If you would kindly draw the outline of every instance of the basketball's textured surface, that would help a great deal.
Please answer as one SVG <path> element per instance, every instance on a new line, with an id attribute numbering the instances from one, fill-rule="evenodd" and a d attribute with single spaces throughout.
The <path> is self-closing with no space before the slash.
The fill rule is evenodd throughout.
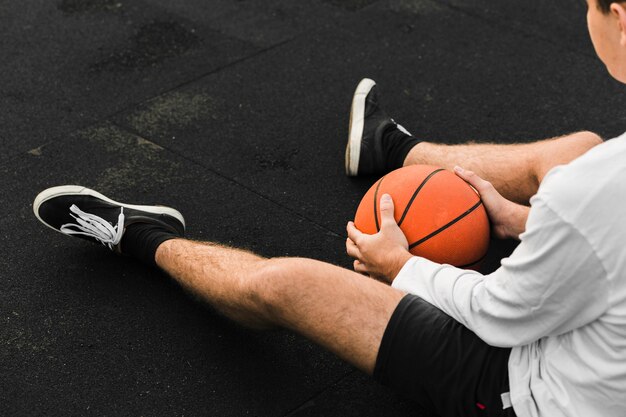
<path id="1" fill-rule="evenodd" d="M 478 194 L 472 187 L 453 173 L 437 167 L 424 165 L 415 165 L 398 169 L 384 176 L 371 187 L 363 198 L 357 210 L 355 221 L 356 227 L 364 233 L 373 234 L 380 230 L 380 213 L 379 204 L 381 196 L 386 193 L 392 196 L 394 203 L 394 216 L 407 238 L 411 253 L 441 263 L 445 263 L 464 268 L 477 268 L 487 252 L 489 240 L 489 224 L 486 212 Z"/>

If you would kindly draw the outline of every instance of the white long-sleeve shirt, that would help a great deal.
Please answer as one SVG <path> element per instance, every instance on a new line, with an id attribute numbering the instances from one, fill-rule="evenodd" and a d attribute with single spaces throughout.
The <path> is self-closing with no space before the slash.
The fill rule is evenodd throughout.
<path id="1" fill-rule="evenodd" d="M 569 164 L 553 168 L 544 179 L 537 194 L 531 200 L 531 209 L 520 244 L 508 258 L 503 259 L 499 269 L 488 275 L 439 264 L 418 257 L 410 258 L 393 282 L 394 287 L 416 295 L 436 306 L 474 332 L 489 345 L 512 348 L 508 369 L 513 408 L 519 417 L 626 417 L 626 134 L 596 147 Z"/>

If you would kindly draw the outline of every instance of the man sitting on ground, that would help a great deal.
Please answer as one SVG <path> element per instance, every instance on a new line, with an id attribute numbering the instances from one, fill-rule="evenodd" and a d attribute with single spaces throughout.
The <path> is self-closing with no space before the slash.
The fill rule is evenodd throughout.
<path id="1" fill-rule="evenodd" d="M 428 409 L 442 416 L 581 416 L 624 417 L 626 411 L 626 253 L 622 246 L 626 228 L 621 209 L 626 203 L 626 135 L 604 143 L 597 135 L 585 132 L 533 143 L 512 145 L 478 144 L 447 146 L 419 141 L 393 122 L 380 107 L 374 81 L 364 79 L 355 92 L 345 164 L 348 176 L 384 172 L 406 164 L 426 163 L 452 169 L 458 163 L 471 170 L 454 170 L 480 192 L 497 238 L 520 238 L 520 244 L 499 269 L 488 275 L 439 264 L 409 254 L 406 240 L 393 218 L 393 202 L 388 195 L 381 198 L 382 229 L 375 235 L 364 235 L 349 222 L 347 247 L 356 271 L 384 280 L 386 284 L 346 269 L 306 258 L 264 258 L 249 252 L 212 243 L 184 240 L 184 219 L 177 210 L 159 206 L 138 206 L 115 202 L 93 190 L 75 186 L 54 187 L 41 192 L 34 201 L 35 215 L 46 225 L 65 234 L 89 239 L 158 267 L 227 316 L 254 329 L 280 326 L 299 332 Z M 615 78 L 626 83 L 626 10 L 622 2 L 588 0 L 589 31 L 598 55 Z"/>

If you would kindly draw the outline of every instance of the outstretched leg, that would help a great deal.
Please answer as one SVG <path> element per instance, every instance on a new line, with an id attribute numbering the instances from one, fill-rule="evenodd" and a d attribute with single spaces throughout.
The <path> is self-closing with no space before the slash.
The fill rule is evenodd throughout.
<path id="1" fill-rule="evenodd" d="M 245 325 L 257 328 L 279 326 L 294 330 L 322 345 L 365 372 L 372 373 L 381 341 L 388 322 L 404 293 L 379 282 L 342 268 L 310 259 L 292 258 L 267 259 L 248 252 L 211 243 L 201 243 L 183 239 L 185 224 L 182 214 L 172 208 L 161 206 L 132 205 L 115 201 L 93 190 L 78 186 L 62 186 L 46 189 L 38 195 L 33 205 L 35 215 L 47 226 L 59 232 L 104 244 L 115 252 L 136 257 L 146 263 L 159 266 L 185 287 L 229 317 Z"/>
<path id="2" fill-rule="evenodd" d="M 314 341 L 365 372 L 372 374 L 383 335 L 390 318 L 404 293 L 374 280 L 366 278 L 356 273 L 333 265 L 309 259 L 297 258 L 281 258 L 267 259 L 245 251 L 210 243 L 202 243 L 181 239 L 167 240 L 158 247 L 155 258 L 158 265 L 182 285 L 229 317 L 244 325 L 255 328 L 284 327 L 297 332 Z"/>

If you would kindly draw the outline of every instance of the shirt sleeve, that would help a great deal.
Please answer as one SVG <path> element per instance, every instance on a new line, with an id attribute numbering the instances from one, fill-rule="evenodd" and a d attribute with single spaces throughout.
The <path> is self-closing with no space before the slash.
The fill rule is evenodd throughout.
<path id="1" fill-rule="evenodd" d="M 492 346 L 510 347 L 527 345 L 543 337 L 562 334 L 591 322 L 608 309 L 609 282 L 603 266 L 587 239 L 572 225 L 564 221 L 543 201 L 535 196 L 528 218 L 525 232 L 520 236 L 521 242 L 509 258 L 503 259 L 500 268 L 488 275 L 435 263 L 420 257 L 410 258 L 392 284 L 396 288 L 417 295 L 440 309 L 467 327 Z"/>

